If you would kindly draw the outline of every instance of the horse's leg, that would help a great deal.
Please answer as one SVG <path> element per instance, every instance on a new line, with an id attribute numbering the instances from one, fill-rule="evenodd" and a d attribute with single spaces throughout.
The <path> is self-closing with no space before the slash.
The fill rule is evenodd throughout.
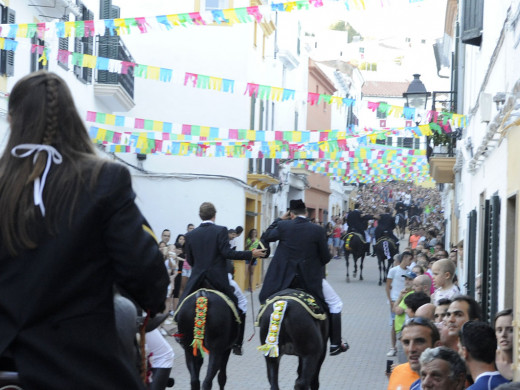
<path id="1" fill-rule="evenodd" d="M 364 280 L 362 275 L 364 259 L 365 258 L 365 254 L 363 254 L 360 259 L 360 279 L 361 281 Z"/>
<path id="2" fill-rule="evenodd" d="M 379 255 L 377 255 L 378 260 L 379 276 L 379 281 L 378 285 L 381 286 L 382 284 L 382 271 L 384 270 L 384 260 L 381 259 Z M 382 269 L 383 266 L 383 270 Z"/>
<path id="3" fill-rule="evenodd" d="M 312 382 L 315 378 L 314 377 L 317 370 L 318 372 L 319 362 L 322 357 L 315 354 L 299 357 L 298 377 L 295 383 L 294 390 L 308 390 Z"/>
<path id="4" fill-rule="evenodd" d="M 269 382 L 271 386 L 271 390 L 279 390 L 278 383 L 278 377 L 279 365 L 280 357 L 265 357 L 266 361 L 267 373 Z"/>
<path id="5" fill-rule="evenodd" d="M 325 341 L 325 345 L 323 346 L 319 361 L 315 371 L 314 372 L 311 379 L 310 388 L 312 390 L 318 390 L 319 388 L 319 376 L 321 368 L 321 367 L 326 356 L 327 348 L 326 349 L 327 345 Z"/>
<path id="6" fill-rule="evenodd" d="M 217 373 L 221 367 L 222 361 L 224 356 L 213 351 L 209 356 L 208 368 L 207 369 L 206 376 L 202 384 L 202 390 L 211 390 L 213 380 Z"/>
<path id="7" fill-rule="evenodd" d="M 350 253 L 349 251 L 345 251 L 346 267 L 347 271 L 346 276 L 346 281 L 349 282 L 350 282 L 349 273 L 349 259 Z"/>
<path id="8" fill-rule="evenodd" d="M 354 252 L 353 257 L 354 267 L 353 278 L 356 278 L 357 276 L 357 262 L 358 260 L 356 252 L 355 254 Z"/>
<path id="9" fill-rule="evenodd" d="M 227 365 L 231 351 L 232 350 L 227 350 L 224 354 L 221 361 L 220 365 L 220 369 L 218 375 L 218 381 L 220 389 L 220 390 L 224 390 L 227 379 L 227 375 L 226 371 Z"/>
<path id="10" fill-rule="evenodd" d="M 187 367 L 190 373 L 190 378 L 191 390 L 200 390 L 200 382 L 199 377 L 200 371 L 203 361 L 202 357 L 198 356 L 193 356 L 193 350 L 190 348 L 185 348 L 185 358 Z"/>

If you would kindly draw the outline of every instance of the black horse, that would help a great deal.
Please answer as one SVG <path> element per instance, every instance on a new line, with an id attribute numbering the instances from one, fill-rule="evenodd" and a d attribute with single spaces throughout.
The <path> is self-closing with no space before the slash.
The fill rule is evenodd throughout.
<path id="1" fill-rule="evenodd" d="M 261 311 L 258 320 L 260 328 L 260 341 L 266 344 L 258 349 L 265 351 L 267 372 L 271 390 L 279 390 L 278 381 L 278 375 L 280 360 L 283 354 L 298 356 L 299 362 L 297 372 L 298 376 L 294 386 L 294 390 L 314 390 L 319 389 L 319 375 L 322 364 L 325 358 L 329 329 L 329 322 L 327 316 L 323 313 L 316 318 L 308 310 L 304 305 L 294 300 L 287 298 L 287 293 L 294 292 L 298 294 L 298 290 L 284 290 L 284 292 L 268 300 L 265 306 Z M 277 333 L 278 342 L 276 346 L 272 346 L 273 350 L 266 350 L 267 341 L 266 337 L 274 337 L 272 331 L 273 325 L 277 327 Z M 275 310 L 280 308 L 279 301 L 285 301 L 285 311 L 280 315 L 281 321 L 273 323 L 271 319 L 273 312 L 282 312 Z"/>
<path id="2" fill-rule="evenodd" d="M 421 224 L 421 217 L 418 215 L 414 215 L 410 217 L 408 224 L 408 226 L 410 230 L 419 228 Z"/>
<path id="3" fill-rule="evenodd" d="M 378 264 L 380 276 L 378 285 L 381 286 L 382 282 L 386 282 L 387 273 L 393 262 L 393 256 L 398 253 L 398 249 L 396 244 L 393 239 L 384 234 L 376 243 L 375 248 L 375 252 L 378 260 Z"/>
<path id="4" fill-rule="evenodd" d="M 218 374 L 218 382 L 221 390 L 224 389 L 227 380 L 226 369 L 231 350 L 238 336 L 239 324 L 239 318 L 233 303 L 225 295 L 214 290 L 200 289 L 187 297 L 179 306 L 176 316 L 178 327 L 178 332 L 176 336 L 184 349 L 186 362 L 191 378 L 191 390 L 200 390 L 199 372 L 203 363 L 204 352 L 209 352 L 209 362 L 205 379 L 202 384 L 202 390 L 211 389 L 214 377 Z"/>
<path id="5" fill-rule="evenodd" d="M 354 268 L 353 277 L 356 278 L 358 269 L 357 262 L 360 258 L 360 280 L 363 280 L 362 272 L 363 270 L 363 265 L 366 252 L 366 245 L 358 233 L 349 233 L 343 236 L 345 243 L 345 255 L 347 272 L 346 277 L 346 281 L 350 283 L 349 272 L 349 257 L 351 253 L 353 258 L 354 264 Z"/>
<path id="6" fill-rule="evenodd" d="M 405 231 L 406 233 L 406 228 L 408 223 L 405 212 L 401 213 L 396 214 L 396 224 L 398 235 L 400 239 L 404 239 Z"/>

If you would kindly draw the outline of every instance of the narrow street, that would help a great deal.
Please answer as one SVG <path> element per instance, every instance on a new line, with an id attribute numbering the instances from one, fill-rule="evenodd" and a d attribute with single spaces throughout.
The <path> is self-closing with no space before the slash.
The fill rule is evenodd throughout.
<path id="1" fill-rule="evenodd" d="M 376 257 L 366 257 L 363 272 L 364 281 L 352 278 L 353 265 L 351 260 L 350 269 L 351 283 L 346 283 L 346 268 L 344 258 L 331 260 L 328 267 L 328 280 L 342 299 L 344 304 L 342 320 L 344 337 L 350 345 L 350 351 L 334 357 L 327 356 L 322 368 L 320 376 L 321 389 L 331 390 L 336 389 L 386 389 L 387 379 L 384 373 L 390 341 L 389 330 L 388 308 L 384 286 L 378 286 L 379 274 Z M 246 342 L 253 334 L 252 317 L 248 314 L 243 356 L 231 355 L 228 365 L 228 381 L 225 389 L 234 390 L 269 390 L 264 357 L 256 348 L 260 343 L 258 330 L 250 342 Z M 184 352 L 172 337 L 166 337 L 175 350 L 175 360 L 172 375 L 176 380 L 175 389 L 190 390 L 189 375 L 185 362 Z M 283 356 L 280 367 L 280 389 L 292 389 L 296 378 L 297 358 L 292 356 Z M 255 314 L 259 308 L 257 291 L 253 295 Z M 248 295 L 249 311 L 251 311 L 251 294 Z M 201 378 L 205 375 L 206 361 L 201 372 Z M 218 388 L 216 378 L 212 387 Z"/>

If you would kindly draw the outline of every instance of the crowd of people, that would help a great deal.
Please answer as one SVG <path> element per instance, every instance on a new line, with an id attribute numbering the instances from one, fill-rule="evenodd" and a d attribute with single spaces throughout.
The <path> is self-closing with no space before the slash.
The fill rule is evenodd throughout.
<path id="1" fill-rule="evenodd" d="M 390 234 L 399 245 L 399 239 L 405 238 L 405 232 L 409 233 L 409 243 L 413 250 L 420 243 L 434 249 L 435 244 L 444 240 L 444 217 L 440 193 L 435 189 L 421 187 L 411 183 L 395 182 L 380 184 L 364 185 L 359 188 L 353 200 L 354 208 L 341 215 L 333 216 L 325 227 L 327 235 L 329 248 L 335 259 L 344 254 L 345 234 L 352 232 L 360 233 L 371 247 L 367 245 L 367 255 L 375 256 L 374 247 L 376 241 L 382 234 L 383 230 L 388 230 Z M 394 231 L 399 225 L 400 218 L 407 223 L 395 236 Z"/>
<path id="2" fill-rule="evenodd" d="M 492 325 L 482 321 L 481 304 L 471 296 L 463 295 L 457 283 L 457 257 L 446 253 L 441 243 L 436 243 L 431 249 L 420 242 L 413 250 L 410 246 L 394 258 L 394 265 L 388 272 L 386 289 L 390 310 L 390 319 L 391 347 L 387 354 L 389 359 L 387 374 L 389 378 L 388 390 L 396 390 L 441 389 L 445 390 L 511 388 L 520 384 L 508 384 L 513 377 L 512 364 L 513 343 L 512 310 L 508 309 L 498 312 Z"/>

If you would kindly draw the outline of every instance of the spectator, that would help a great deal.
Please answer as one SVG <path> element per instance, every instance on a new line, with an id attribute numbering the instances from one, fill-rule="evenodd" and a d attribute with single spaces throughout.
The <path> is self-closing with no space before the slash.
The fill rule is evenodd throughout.
<path id="1" fill-rule="evenodd" d="M 388 390 L 408 389 L 419 377 L 419 359 L 423 351 L 427 348 L 431 348 L 437 346 L 439 342 L 439 333 L 437 327 L 430 321 L 421 317 L 416 317 L 410 319 L 403 327 L 401 340 L 408 362 L 399 365 L 393 370 L 389 380 Z"/>
<path id="2" fill-rule="evenodd" d="M 415 313 L 415 316 L 419 317 L 423 317 L 428 319 L 434 322 L 434 315 L 436 307 L 434 304 L 430 303 L 426 303 L 419 307 Z"/>
<path id="3" fill-rule="evenodd" d="M 464 323 L 471 321 L 479 321 L 481 318 L 481 310 L 480 306 L 471 296 L 462 295 L 454 298 L 449 306 L 445 319 L 445 323 L 447 330 L 445 345 L 453 349 L 457 350 L 458 344 L 459 333 Z"/>
<path id="4" fill-rule="evenodd" d="M 407 267 L 409 266 L 413 256 L 411 252 L 406 251 L 401 254 L 401 261 L 399 265 L 390 269 L 388 273 L 386 285 L 386 293 L 390 304 L 391 316 L 391 347 L 386 356 L 395 356 L 397 351 L 396 348 L 396 335 L 394 327 L 395 326 L 394 322 L 395 314 L 393 310 L 395 304 L 401 292 L 405 287 L 405 280 L 402 278 L 409 272 Z"/>
<path id="5" fill-rule="evenodd" d="M 494 324 L 498 347 L 496 354 L 496 365 L 500 373 L 506 378 L 510 380 L 513 378 L 512 362 L 513 360 L 513 325 L 512 327 L 513 318 L 512 309 L 506 309 L 496 313 Z"/>
<path id="6" fill-rule="evenodd" d="M 419 275 L 414 279 L 413 284 L 413 288 L 415 292 L 422 292 L 430 296 L 431 280 L 428 275 Z"/>
<path id="7" fill-rule="evenodd" d="M 437 304 L 440 299 L 451 299 L 460 294 L 458 287 L 453 284 L 453 278 L 455 271 L 455 266 L 451 260 L 447 259 L 442 259 L 434 263 L 432 267 L 433 279 L 436 289 L 432 297 L 432 303 Z"/>
<path id="8" fill-rule="evenodd" d="M 445 347 L 427 348 L 421 355 L 420 360 L 420 379 L 412 384 L 409 390 L 460 390 L 464 389 L 466 376 L 466 367 L 464 362 L 457 352 Z"/>
<path id="9" fill-rule="evenodd" d="M 435 310 L 434 317 L 434 322 L 437 323 L 443 323 L 447 314 L 448 308 L 451 303 L 451 299 L 442 299 L 440 300 L 439 300 Z"/>
<path id="10" fill-rule="evenodd" d="M 166 246 L 169 242 L 171 238 L 171 233 L 169 229 L 164 229 L 162 233 L 161 234 L 161 242 L 164 242 Z"/>
<path id="11" fill-rule="evenodd" d="M 492 327 L 486 323 L 477 321 L 468 321 L 462 327 L 460 333 L 460 345 L 459 352 L 464 359 L 468 370 L 475 383 L 467 388 L 470 390 L 476 390 L 493 389 L 497 387 L 501 384 L 510 382 L 505 378 L 496 370 L 495 361 L 497 345 L 497 341 L 495 333 Z"/>
<path id="12" fill-rule="evenodd" d="M 416 292 L 412 294 L 405 297 L 404 302 L 407 308 L 406 311 L 407 318 L 411 318 L 415 317 L 415 313 L 421 306 L 430 302 L 430 296 L 423 292 Z"/>
<path id="13" fill-rule="evenodd" d="M 257 264 L 257 260 L 258 259 L 254 258 L 250 260 L 246 260 L 245 273 L 245 286 L 247 286 L 247 291 L 252 291 L 256 287 L 253 285 L 253 281 L 254 271 Z M 252 228 L 248 233 L 245 243 L 245 250 L 247 251 L 259 248 L 261 244 L 258 236 L 257 229 Z"/>

